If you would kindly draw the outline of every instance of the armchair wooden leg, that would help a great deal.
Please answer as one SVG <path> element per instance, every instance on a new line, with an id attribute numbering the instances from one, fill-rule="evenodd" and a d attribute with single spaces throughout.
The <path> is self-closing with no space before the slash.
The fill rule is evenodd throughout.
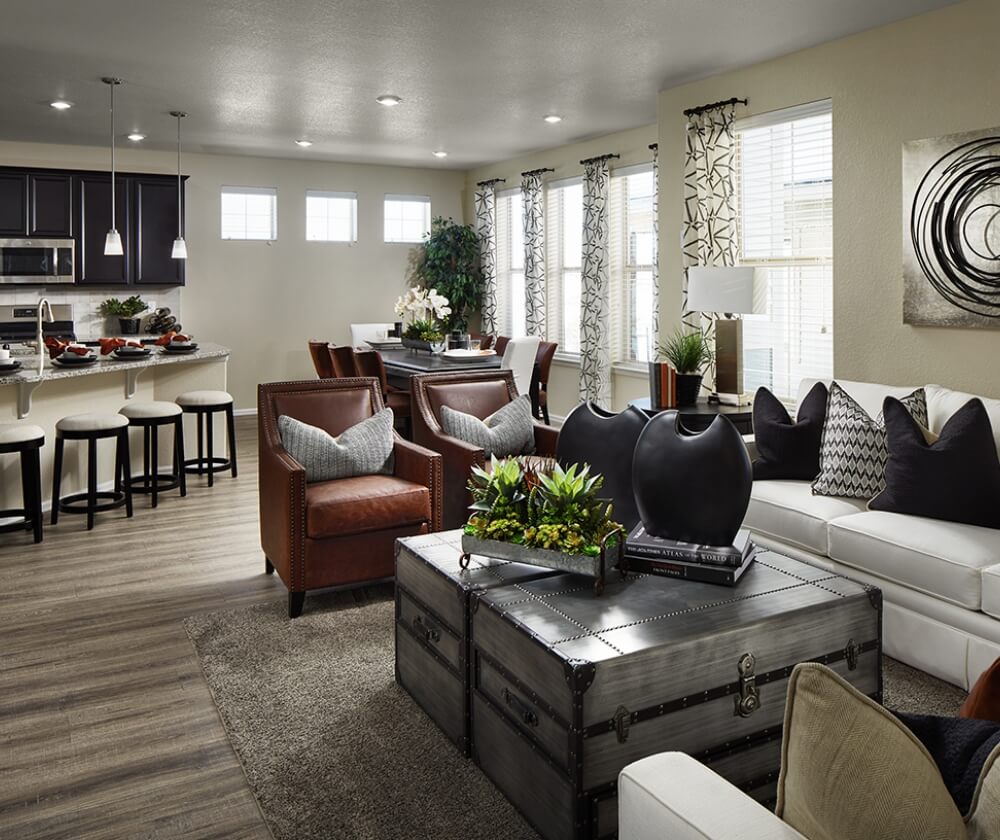
<path id="1" fill-rule="evenodd" d="M 274 573 L 274 567 L 270 560 L 265 557 L 265 573 L 269 575 Z"/>
<path id="2" fill-rule="evenodd" d="M 305 596 L 305 592 L 290 592 L 288 594 L 288 608 L 289 618 L 292 619 L 301 616 L 303 609 Z"/>

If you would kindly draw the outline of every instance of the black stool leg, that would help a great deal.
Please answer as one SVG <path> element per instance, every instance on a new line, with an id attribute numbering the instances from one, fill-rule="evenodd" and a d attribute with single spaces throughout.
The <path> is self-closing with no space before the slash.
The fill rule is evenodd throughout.
<path id="1" fill-rule="evenodd" d="M 51 524 L 56 525 L 58 521 L 60 498 L 60 493 L 61 477 L 63 462 L 64 440 L 57 436 L 55 447 L 55 451 L 53 473 L 53 484 L 51 514 Z"/>
<path id="2" fill-rule="evenodd" d="M 28 482 L 31 489 L 30 496 L 30 504 L 29 508 L 35 544 L 42 542 L 43 536 L 40 454 L 40 448 L 33 448 L 22 454 L 22 464 L 26 459 L 28 463 Z"/>
<path id="3" fill-rule="evenodd" d="M 207 458 L 208 478 L 208 486 L 213 488 L 215 471 L 214 466 L 214 447 L 213 443 L 214 433 L 214 413 L 206 412 L 204 415 L 206 426 Z"/>
<path id="4" fill-rule="evenodd" d="M 183 426 L 183 415 L 178 415 L 174 425 L 174 468 L 179 477 L 180 494 L 182 497 L 186 496 L 186 475 L 184 445 Z"/>
<path id="5" fill-rule="evenodd" d="M 22 500 L 22 508 L 24 512 L 24 527 L 26 531 L 33 525 L 31 520 L 33 508 L 31 478 L 28 458 L 30 450 L 22 450 L 19 454 L 19 462 L 21 478 Z"/>
<path id="6" fill-rule="evenodd" d="M 87 467 L 88 471 L 87 482 L 87 531 L 92 530 L 95 522 L 97 499 L 97 442 L 95 438 L 87 439 Z"/>
<path id="7" fill-rule="evenodd" d="M 197 463 L 198 467 L 198 474 L 202 475 L 204 471 L 204 435 L 203 420 L 204 416 L 202 412 L 195 412 L 196 425 L 197 429 L 197 443 L 198 459 Z"/>
<path id="8" fill-rule="evenodd" d="M 144 423 L 142 427 L 143 441 L 143 465 L 142 488 L 144 492 L 150 492 L 150 457 L 151 453 L 150 446 L 150 425 Z"/>
<path id="9" fill-rule="evenodd" d="M 127 427 L 119 432 L 119 445 L 121 449 L 121 456 L 123 464 L 123 473 L 126 477 L 131 475 L 131 459 Z M 131 483 L 126 480 L 124 484 L 124 491 L 126 512 L 127 518 L 132 518 L 133 514 L 133 500 L 131 487 Z"/>
<path id="10" fill-rule="evenodd" d="M 231 474 L 233 478 L 237 477 L 236 443 L 234 413 L 234 408 L 231 403 L 226 409 L 227 432 L 229 448 L 229 457 L 231 464 Z"/>
<path id="11" fill-rule="evenodd" d="M 155 509 L 158 505 L 158 488 L 159 484 L 158 459 L 158 426 L 152 423 L 149 428 L 151 437 L 150 450 L 150 457 L 152 468 L 151 506 Z M 147 481 L 149 475 L 147 472 Z"/>

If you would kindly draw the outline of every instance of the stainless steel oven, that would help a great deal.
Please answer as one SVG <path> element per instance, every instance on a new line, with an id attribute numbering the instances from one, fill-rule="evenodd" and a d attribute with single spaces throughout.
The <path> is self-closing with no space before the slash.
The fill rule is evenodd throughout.
<path id="1" fill-rule="evenodd" d="M 75 283 L 75 245 L 74 240 L 22 238 L 0 239 L 0 284 L 28 284 L 41 285 Z"/>

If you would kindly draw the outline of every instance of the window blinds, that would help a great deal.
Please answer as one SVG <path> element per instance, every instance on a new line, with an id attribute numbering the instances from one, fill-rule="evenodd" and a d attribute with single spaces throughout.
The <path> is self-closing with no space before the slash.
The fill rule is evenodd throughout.
<path id="1" fill-rule="evenodd" d="M 580 350 L 580 315 L 583 221 L 583 185 L 580 177 L 549 182 L 546 187 L 546 272 L 548 321 L 547 332 L 549 340 L 558 342 L 560 354 L 578 354 Z"/>
<path id="2" fill-rule="evenodd" d="M 497 323 L 500 334 L 511 337 L 521 337 L 526 334 L 525 317 L 524 256 L 522 202 L 520 190 L 515 188 L 496 192 L 497 254 Z"/>

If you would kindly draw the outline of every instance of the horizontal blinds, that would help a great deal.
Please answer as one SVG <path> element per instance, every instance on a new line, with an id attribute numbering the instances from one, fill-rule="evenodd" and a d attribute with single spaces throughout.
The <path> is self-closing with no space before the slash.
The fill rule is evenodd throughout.
<path id="1" fill-rule="evenodd" d="M 547 330 L 548 340 L 557 342 L 561 353 L 575 354 L 580 352 L 580 317 L 583 217 L 583 187 L 581 178 L 572 178 L 548 183 L 546 189 L 546 266 Z"/>
<path id="2" fill-rule="evenodd" d="M 805 110 L 797 109 L 782 120 L 774 112 L 764 121 L 737 123 L 738 183 L 741 263 L 756 266 L 764 283 L 765 313 L 747 316 L 744 325 L 744 361 L 745 385 L 748 391 L 764 385 L 786 400 L 793 398 L 803 377 L 830 378 L 833 366 L 832 255 L 832 117 L 827 103 L 823 109 L 814 103 Z"/>
<path id="3" fill-rule="evenodd" d="M 525 316 L 523 222 L 521 192 L 517 189 L 497 191 L 496 202 L 497 260 L 497 323 L 500 334 L 512 337 L 525 335 Z"/>

